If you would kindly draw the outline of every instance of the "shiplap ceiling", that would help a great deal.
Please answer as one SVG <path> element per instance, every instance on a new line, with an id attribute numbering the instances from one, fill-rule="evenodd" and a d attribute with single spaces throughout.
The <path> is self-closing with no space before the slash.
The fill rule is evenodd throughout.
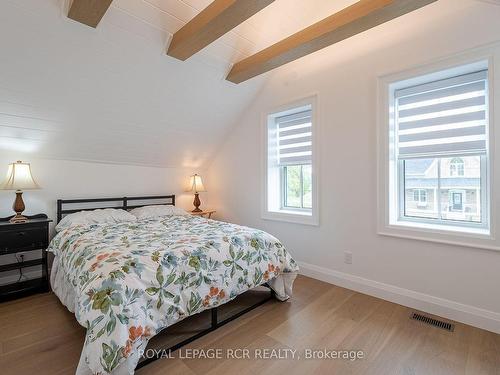
<path id="1" fill-rule="evenodd" d="M 277 0 L 222 37 L 216 42 L 209 46 L 202 53 L 216 59 L 224 58 L 228 63 L 234 63 L 257 52 L 262 49 L 322 19 L 326 16 L 336 12 L 356 2 L 357 0 Z M 111 12 L 119 10 L 131 15 L 172 35 L 202 10 L 210 4 L 212 0 L 113 0 Z"/>
<path id="2" fill-rule="evenodd" d="M 491 4 L 500 6 L 500 0 L 476 0 L 479 1 Z"/>
<path id="3" fill-rule="evenodd" d="M 211 0 L 114 0 L 96 30 L 67 18 L 69 0 L 0 0 L 0 151 L 18 154 L 27 160 L 32 155 L 39 157 L 178 167 L 204 167 L 247 107 L 254 99 L 265 82 L 267 74 L 235 86 L 224 79 L 232 64 L 356 2 L 355 0 L 277 0 L 267 7 L 183 63 L 165 54 L 172 35 L 209 4 Z"/>
<path id="4" fill-rule="evenodd" d="M 266 77 L 238 86 L 224 80 L 231 64 L 353 2 L 344 0 L 315 0 L 301 1 L 279 0 L 187 61 L 181 62 L 164 54 L 171 36 L 211 1 L 207 0 L 115 0 L 97 28 L 93 29 L 67 18 L 69 0 L 1 0 L 0 5 L 0 151 L 17 154 L 28 160 L 31 154 L 40 157 L 165 166 L 204 167 L 231 128 L 258 92 Z"/>

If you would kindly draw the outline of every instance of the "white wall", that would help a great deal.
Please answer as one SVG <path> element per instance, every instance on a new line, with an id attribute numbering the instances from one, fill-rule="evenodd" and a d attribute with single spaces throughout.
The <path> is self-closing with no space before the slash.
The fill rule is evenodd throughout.
<path id="1" fill-rule="evenodd" d="M 176 206 L 192 210 L 193 194 L 183 192 L 188 184 L 190 175 L 197 173 L 204 176 L 204 170 L 194 170 L 183 168 L 163 168 L 134 166 L 115 164 L 106 164 L 44 159 L 37 159 L 13 153 L 9 154 L 2 151 L 0 155 L 0 178 L 2 182 L 7 170 L 8 164 L 19 159 L 31 163 L 32 172 L 37 183 L 41 186 L 41 190 L 28 190 L 23 193 L 23 197 L 26 207 L 25 214 L 31 215 L 45 212 L 55 222 L 56 218 L 56 199 L 118 197 L 129 196 L 165 195 L 176 194 Z M 11 208 L 15 198 L 14 192 L 0 190 L 0 217 L 10 216 L 14 213 Z M 13 271 L 0 277 L 0 284 L 18 280 L 17 271 Z M 0 264 L 9 263 L 16 261 L 10 254 L 0 258 Z M 202 208 L 208 208 L 207 193 L 201 193 Z M 38 258 L 36 252 L 26 253 L 26 259 Z M 28 268 L 28 277 L 36 277 L 37 273 Z M 51 236 L 54 232 L 53 228 L 55 223 L 51 223 Z"/>
<path id="2" fill-rule="evenodd" d="M 264 229 L 282 240 L 297 260 L 306 263 L 302 268 L 309 274 L 359 290 L 500 332 L 500 300 L 498 289 L 500 282 L 500 252 L 387 237 L 377 235 L 377 174 L 377 77 L 411 68 L 498 39 L 500 34 L 500 7 L 474 1 L 442 0 L 433 5 L 302 59 L 276 71 L 254 103 L 240 120 L 209 168 L 211 202 L 224 219 Z M 265 153 L 261 140 L 261 116 L 269 109 L 312 94 L 318 94 L 321 133 L 320 152 L 320 227 L 270 221 L 261 219 L 261 156 Z M 343 251 L 353 252 L 353 265 L 343 264 Z"/>
<path id="3" fill-rule="evenodd" d="M 168 168 L 150 167 L 57 160 L 28 158 L 14 154 L 0 153 L 0 176 L 2 180 L 6 173 L 8 164 L 19 159 L 31 163 L 31 167 L 34 178 L 41 187 L 41 190 L 28 190 L 24 192 L 23 197 L 26 207 L 25 214 L 46 213 L 51 219 L 55 220 L 56 206 L 56 199 L 85 198 L 92 198 L 176 194 L 177 205 L 186 209 L 191 209 L 193 197 L 191 193 L 184 192 L 189 182 L 189 176 L 195 173 L 204 176 L 204 171 L 181 168 Z M 0 191 L 0 218 L 14 214 L 11 208 L 15 197 L 14 191 Z M 207 203 L 206 193 L 201 193 L 202 202 Z"/>

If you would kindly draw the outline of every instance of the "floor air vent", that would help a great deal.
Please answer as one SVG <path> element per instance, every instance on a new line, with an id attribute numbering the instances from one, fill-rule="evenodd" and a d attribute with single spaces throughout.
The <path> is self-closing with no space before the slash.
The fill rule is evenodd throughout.
<path id="1" fill-rule="evenodd" d="M 411 319 L 419 321 L 450 332 L 453 332 L 454 330 L 455 325 L 450 323 L 449 323 L 429 317 L 418 313 L 413 312 L 411 315 Z"/>

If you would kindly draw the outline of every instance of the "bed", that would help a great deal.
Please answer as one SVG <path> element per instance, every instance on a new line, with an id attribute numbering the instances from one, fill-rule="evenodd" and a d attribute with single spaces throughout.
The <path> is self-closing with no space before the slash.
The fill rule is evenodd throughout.
<path id="1" fill-rule="evenodd" d="M 52 290 L 86 330 L 86 337 L 77 371 L 78 375 L 97 374 L 133 374 L 136 368 L 146 365 L 156 358 L 139 361 L 150 339 L 166 328 L 188 317 L 210 309 L 212 320 L 210 328 L 174 346 L 175 349 L 215 329 L 249 310 L 262 304 L 266 299 L 223 321 L 218 321 L 217 307 L 258 286 L 265 285 L 271 289 L 270 297 L 283 301 L 290 297 L 298 266 L 279 240 L 267 233 L 256 229 L 185 214 L 138 218 L 133 221 L 73 225 L 59 231 L 47 249 L 55 255 L 51 276 Z M 65 215 L 81 211 L 82 207 L 67 209 L 67 205 L 82 205 L 85 212 L 111 204 L 115 208 L 127 210 L 160 203 L 175 206 L 175 195 L 166 196 L 65 200 L 58 200 L 57 211 L 58 223 Z"/>

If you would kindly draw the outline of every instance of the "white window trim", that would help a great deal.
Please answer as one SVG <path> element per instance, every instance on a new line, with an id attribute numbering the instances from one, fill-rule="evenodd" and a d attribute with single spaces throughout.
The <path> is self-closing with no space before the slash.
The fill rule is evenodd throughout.
<path id="1" fill-rule="evenodd" d="M 498 238 L 497 227 L 500 217 L 500 191 L 499 174 L 494 175 L 495 156 L 500 144 L 500 131 L 495 132 L 495 110 L 500 110 L 498 102 L 493 99 L 496 91 L 500 92 L 500 77 L 496 78 L 494 73 L 500 70 L 500 43 L 496 42 L 484 47 L 473 49 L 448 58 L 429 63 L 422 67 L 414 68 L 398 73 L 380 76 L 378 80 L 378 105 L 377 130 L 378 140 L 377 165 L 378 169 L 377 232 L 382 235 L 419 240 L 500 251 L 500 242 Z M 488 199 L 490 203 L 489 230 L 458 227 L 421 223 L 405 222 L 398 221 L 396 225 L 391 219 L 390 205 L 395 195 L 391 193 L 395 187 L 390 185 L 391 164 L 391 154 L 389 148 L 389 133 L 391 116 L 390 112 L 392 97 L 389 90 L 393 84 L 417 77 L 427 76 L 431 79 L 439 79 L 438 72 L 455 68 L 458 74 L 462 68 L 468 65 L 468 69 L 488 68 L 489 90 L 489 156 L 487 170 Z"/>
<path id="2" fill-rule="evenodd" d="M 262 143 L 261 156 L 262 160 L 261 167 L 262 184 L 261 205 L 261 215 L 262 219 L 317 226 L 319 225 L 319 172 L 320 168 L 319 163 L 319 153 L 320 123 L 318 113 L 318 104 L 317 95 L 314 94 L 309 96 L 292 101 L 286 104 L 270 108 L 263 113 L 261 117 L 261 145 Z M 270 211 L 268 207 L 268 127 L 269 115 L 293 110 L 302 106 L 307 106 L 311 106 L 313 128 L 312 141 L 312 209 L 310 214 L 308 210 L 292 209 L 283 209 L 279 211 Z"/>

